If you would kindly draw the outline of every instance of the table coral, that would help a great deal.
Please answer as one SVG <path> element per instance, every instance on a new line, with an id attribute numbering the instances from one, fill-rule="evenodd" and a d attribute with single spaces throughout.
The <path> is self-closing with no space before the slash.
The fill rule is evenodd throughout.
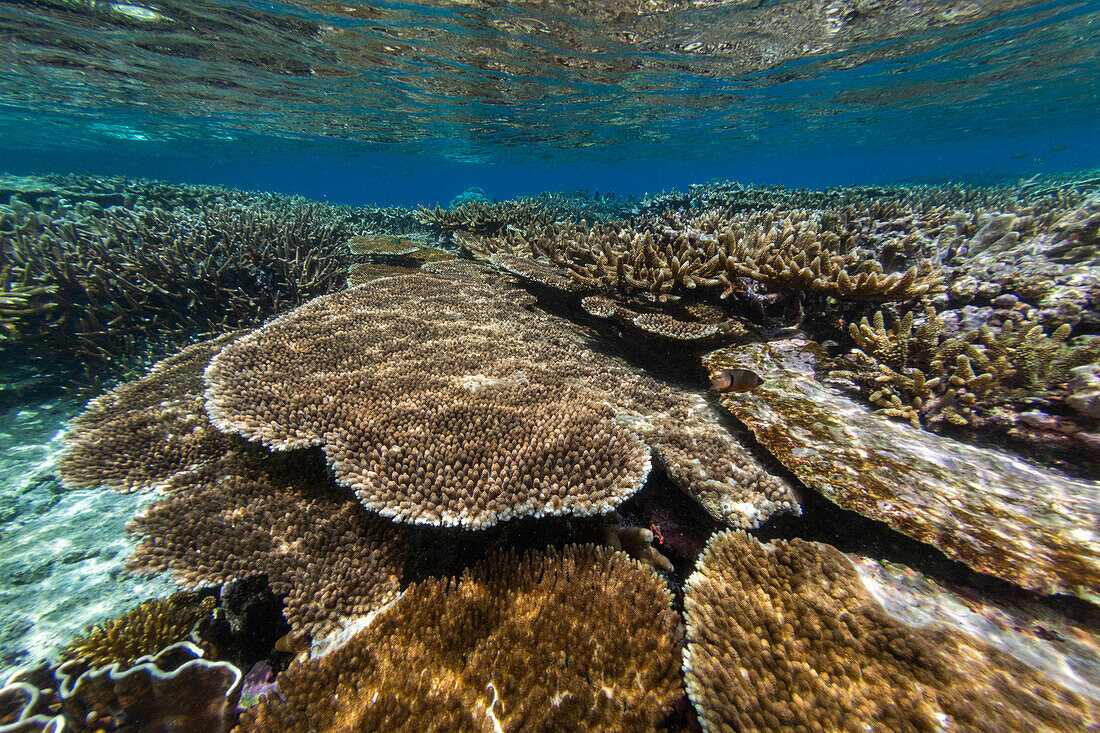
<path id="1" fill-rule="evenodd" d="M 210 359 L 239 334 L 227 334 L 188 347 L 156 364 L 141 378 L 124 383 L 90 402 L 84 412 L 70 422 L 65 438 L 66 452 L 58 466 L 59 478 L 66 489 L 108 487 L 120 490 L 148 490 L 179 471 L 198 466 L 223 454 L 233 445 L 233 441 L 210 424 L 202 408 L 203 372 Z"/>
<path id="2" fill-rule="evenodd" d="M 365 507 L 403 522 L 482 528 L 518 516 L 605 514 L 639 489 L 650 469 L 650 448 L 676 481 L 724 521 L 754 527 L 776 511 L 798 511 L 789 486 L 764 471 L 699 395 L 658 383 L 616 359 L 585 348 L 578 331 L 524 306 L 530 297 L 521 291 L 479 280 L 472 271 L 459 279 L 422 274 L 377 281 L 313 301 L 232 344 L 213 359 L 206 373 L 206 407 L 216 425 L 279 450 L 322 445 L 339 482 L 354 490 Z"/>
<path id="3" fill-rule="evenodd" d="M 853 565 L 834 547 L 797 540 L 763 544 L 742 532 L 728 531 L 713 536 L 686 586 L 685 607 L 688 641 L 684 654 L 686 685 L 705 732 L 728 731 L 875 730 L 1078 731 L 1100 723 L 1100 702 L 1070 690 L 982 640 L 939 625 L 911 627 L 887 615 L 863 585 Z"/>
<path id="4" fill-rule="evenodd" d="M 364 615 L 396 597 L 405 548 L 399 534 L 366 512 L 350 493 L 332 483 L 318 454 L 270 455 L 261 448 L 219 431 L 208 420 L 201 397 L 202 375 L 211 357 L 236 336 L 228 335 L 192 346 L 154 366 L 148 374 L 92 401 L 84 414 L 72 421 L 59 473 L 67 486 L 157 490 L 162 494 L 131 522 L 130 530 L 142 538 L 130 561 L 131 568 L 147 573 L 171 570 L 178 580 L 193 587 L 266 573 L 273 589 L 284 598 L 286 618 L 297 632 L 325 633 L 349 617 Z"/>
<path id="5" fill-rule="evenodd" d="M 170 571 L 182 584 L 194 587 L 265 574 L 273 591 L 284 600 L 284 616 L 296 632 L 317 636 L 330 632 L 347 620 L 367 615 L 397 597 L 404 560 L 404 542 L 399 532 L 364 510 L 350 493 L 332 483 L 316 455 L 271 456 L 256 448 L 235 450 L 199 469 L 178 473 L 163 485 L 164 495 L 133 520 L 129 529 L 142 538 L 131 559 L 130 568 L 144 573 Z"/>
<path id="6" fill-rule="evenodd" d="M 433 579 L 414 586 L 342 647 L 324 657 L 296 663 L 278 678 L 278 698 L 271 696 L 241 715 L 240 731 L 379 730 L 396 731 L 651 730 L 681 694 L 676 631 L 678 620 L 666 585 L 651 569 L 607 549 L 582 546 L 519 557 L 505 553 L 469 570 L 460 579 Z"/>

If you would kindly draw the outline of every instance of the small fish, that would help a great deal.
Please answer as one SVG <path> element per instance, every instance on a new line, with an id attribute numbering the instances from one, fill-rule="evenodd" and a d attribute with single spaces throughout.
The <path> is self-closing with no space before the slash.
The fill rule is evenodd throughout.
<path id="1" fill-rule="evenodd" d="M 737 392 L 742 393 L 751 391 L 761 384 L 763 380 L 760 376 L 751 370 L 731 368 L 723 368 L 711 374 L 711 384 L 713 389 L 721 393 Z"/>

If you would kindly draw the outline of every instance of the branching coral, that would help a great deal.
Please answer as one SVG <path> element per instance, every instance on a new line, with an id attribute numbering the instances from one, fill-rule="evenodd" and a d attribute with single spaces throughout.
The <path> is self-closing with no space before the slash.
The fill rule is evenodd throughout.
<path id="1" fill-rule="evenodd" d="M 457 580 L 430 580 L 414 586 L 339 649 L 322 658 L 296 663 L 278 679 L 279 700 L 272 696 L 242 714 L 240 731 L 377 730 L 408 731 L 441 730 L 651 730 L 680 694 L 676 636 L 677 617 L 670 607 L 671 595 L 658 575 L 620 554 L 591 546 L 518 557 L 500 555 L 470 570 Z"/>
<path id="2" fill-rule="evenodd" d="M 684 660 L 687 688 L 705 731 L 852 730 L 862 729 L 935 730 L 945 727 L 977 731 L 1026 730 L 1083 731 L 1100 722 L 1100 704 L 1064 687 L 981 640 L 941 626 L 911 627 L 888 616 L 863 586 L 856 571 L 844 555 L 830 546 L 795 540 L 764 545 L 744 533 L 729 531 L 713 536 L 686 586 L 685 606 L 688 640 Z"/>
<path id="3" fill-rule="evenodd" d="M 95 625 L 87 629 L 60 652 L 63 659 L 77 661 L 90 667 L 105 667 L 115 663 L 121 671 L 128 668 L 139 658 L 151 655 L 174 643 L 187 640 L 195 624 L 214 612 L 215 596 L 206 596 L 200 601 L 187 593 L 178 593 L 166 599 L 150 599 L 120 616 Z"/>
<path id="4" fill-rule="evenodd" d="M 0 250 L 6 265 L 0 286 L 0 321 L 4 335 L 0 345 L 52 362 L 54 368 L 84 369 L 89 379 L 102 368 L 151 345 L 183 340 L 195 334 L 250 325 L 313 296 L 342 287 L 353 255 L 343 245 L 356 223 L 299 200 L 277 214 L 272 208 L 222 202 L 199 210 L 160 208 L 152 197 L 121 206 L 33 211 L 12 217 L 10 229 L 0 229 Z"/>
<path id="5" fill-rule="evenodd" d="M 540 226 L 552 223 L 553 215 L 536 199 L 523 199 L 523 200 L 489 203 L 478 201 L 470 201 L 452 209 L 418 207 L 415 214 L 419 222 L 444 229 L 461 231 L 484 235 L 490 235 L 510 226 L 515 227 Z"/>
<path id="6" fill-rule="evenodd" d="M 1069 339 L 1072 328 L 1064 323 L 1049 333 L 1035 321 L 1014 322 L 1010 320 L 995 328 L 987 325 L 966 331 L 946 333 L 944 317 L 928 307 L 919 322 L 912 310 L 895 320 L 893 328 L 887 328 L 883 311 L 876 312 L 873 319 L 849 324 L 849 332 L 857 347 L 849 361 L 857 370 L 842 369 L 834 374 L 855 378 L 872 402 L 882 407 L 885 414 L 906 418 L 919 427 L 922 416 L 934 424 L 944 420 L 957 425 L 967 425 L 999 406 L 1022 396 L 1042 394 L 1069 380 L 1070 370 L 1100 358 L 1100 338 Z"/>

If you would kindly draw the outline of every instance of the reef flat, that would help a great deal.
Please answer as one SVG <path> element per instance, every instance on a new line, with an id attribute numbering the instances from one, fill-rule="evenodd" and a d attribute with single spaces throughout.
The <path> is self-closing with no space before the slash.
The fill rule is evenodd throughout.
<path id="1" fill-rule="evenodd" d="M 467 191 L 446 208 L 353 208 L 225 189 L 67 177 L 5 179 L 0 240 L 9 261 L 0 292 L 0 358 L 37 369 L 5 415 L 3 541 L 21 549 L 5 553 L 6 659 L 25 666 L 0 693 L 0 721 L 27 727 L 157 725 L 168 716 L 213 730 L 456 729 L 726 730 L 831 729 L 1085 730 L 1100 724 L 1100 507 L 1100 179 L 1085 175 L 991 187 L 907 186 L 800 191 L 717 182 L 635 200 L 575 192 L 496 202 Z M 45 384 L 80 398 L 28 398 Z"/>

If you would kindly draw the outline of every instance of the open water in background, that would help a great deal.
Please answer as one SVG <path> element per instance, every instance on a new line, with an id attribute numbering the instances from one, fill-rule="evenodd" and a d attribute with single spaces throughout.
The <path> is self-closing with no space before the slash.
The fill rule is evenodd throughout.
<path id="1" fill-rule="evenodd" d="M 751 183 L 814 187 L 924 179 L 988 182 L 1100 165 L 1100 2 L 1030 2 L 1026 0 L 876 0 L 545 2 L 227 2 L 36 0 L 0 3 L 0 168 L 10 173 L 75 172 L 122 175 L 280 191 L 346 203 L 445 204 L 465 187 L 480 186 L 493 198 L 581 188 L 640 194 L 720 177 Z"/>

